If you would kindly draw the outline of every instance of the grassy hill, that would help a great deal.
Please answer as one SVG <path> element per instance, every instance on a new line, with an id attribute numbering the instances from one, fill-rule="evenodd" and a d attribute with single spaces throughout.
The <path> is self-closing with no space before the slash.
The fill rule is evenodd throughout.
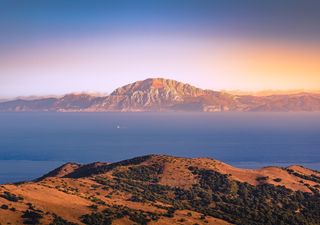
<path id="1" fill-rule="evenodd" d="M 68 163 L 32 182 L 0 185 L 0 224 L 144 224 L 215 224 L 219 225 L 230 224 L 320 224 L 320 173 L 300 166 L 293 166 L 286 168 L 270 167 L 254 170 L 239 169 L 216 160 L 205 158 L 182 158 L 160 155 L 148 155 L 114 163 L 95 163 L 84 165 Z"/>

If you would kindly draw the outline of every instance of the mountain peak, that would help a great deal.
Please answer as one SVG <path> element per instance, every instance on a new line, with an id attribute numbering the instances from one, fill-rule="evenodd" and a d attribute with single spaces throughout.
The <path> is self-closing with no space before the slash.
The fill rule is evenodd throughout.
<path id="1" fill-rule="evenodd" d="M 195 87 L 185 83 L 170 79 L 158 78 L 149 78 L 144 80 L 135 82 L 116 89 L 111 95 L 131 95 L 135 94 L 135 92 L 145 93 L 160 92 L 164 94 L 167 94 L 183 96 L 196 96 L 203 95 L 207 92 L 206 91 Z"/>
<path id="2" fill-rule="evenodd" d="M 160 88 L 164 88 L 165 79 L 161 78 L 151 78 L 149 79 L 151 83 L 151 87 L 153 88 L 160 89 Z"/>

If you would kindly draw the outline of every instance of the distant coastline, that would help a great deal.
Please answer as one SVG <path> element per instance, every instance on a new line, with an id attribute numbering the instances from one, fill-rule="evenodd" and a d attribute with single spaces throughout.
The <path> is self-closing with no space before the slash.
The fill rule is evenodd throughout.
<path id="1" fill-rule="evenodd" d="M 303 112 L 316 112 L 320 111 L 320 93 L 306 93 L 306 92 L 287 94 L 257 95 L 253 95 L 235 94 L 201 89 L 178 81 L 160 78 L 150 78 L 145 80 L 132 83 L 116 89 L 109 95 L 94 95 L 82 93 L 69 94 L 61 97 L 40 97 L 35 99 L 31 98 L 26 99 L 22 98 L 4 102 L 0 102 L 0 111 L 5 112 L 104 112 Z"/>

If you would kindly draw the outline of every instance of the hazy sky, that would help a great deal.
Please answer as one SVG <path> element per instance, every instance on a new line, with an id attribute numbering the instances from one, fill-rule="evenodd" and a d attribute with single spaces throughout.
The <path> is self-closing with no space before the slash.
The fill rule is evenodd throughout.
<path id="1" fill-rule="evenodd" d="M 59 94 L 83 91 L 111 92 L 115 88 L 130 82 L 151 77 L 162 77 L 180 80 L 200 87 L 219 90 L 224 89 L 258 90 L 265 89 L 320 89 L 320 0 L 314 0 L 157 0 L 136 1 L 54 0 L 50 1 L 0 0 L 0 98 L 27 95 L 36 95 Z"/>

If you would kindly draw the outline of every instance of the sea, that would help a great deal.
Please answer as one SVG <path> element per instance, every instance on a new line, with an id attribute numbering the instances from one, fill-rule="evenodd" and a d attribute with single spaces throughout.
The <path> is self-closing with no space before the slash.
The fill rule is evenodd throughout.
<path id="1" fill-rule="evenodd" d="M 113 162 L 139 156 L 151 154 L 164 154 L 183 157 L 207 157 L 217 159 L 241 168 L 256 168 L 273 165 L 284 166 L 299 164 L 313 169 L 320 170 L 320 113 L 303 112 L 269 113 L 247 112 L 235 113 L 231 112 L 219 113 L 127 113 L 55 113 L 51 112 L 31 113 L 24 112 L 22 113 L 0 113 L 0 183 L 16 182 L 34 179 L 67 162 L 87 163 L 96 161 Z"/>

